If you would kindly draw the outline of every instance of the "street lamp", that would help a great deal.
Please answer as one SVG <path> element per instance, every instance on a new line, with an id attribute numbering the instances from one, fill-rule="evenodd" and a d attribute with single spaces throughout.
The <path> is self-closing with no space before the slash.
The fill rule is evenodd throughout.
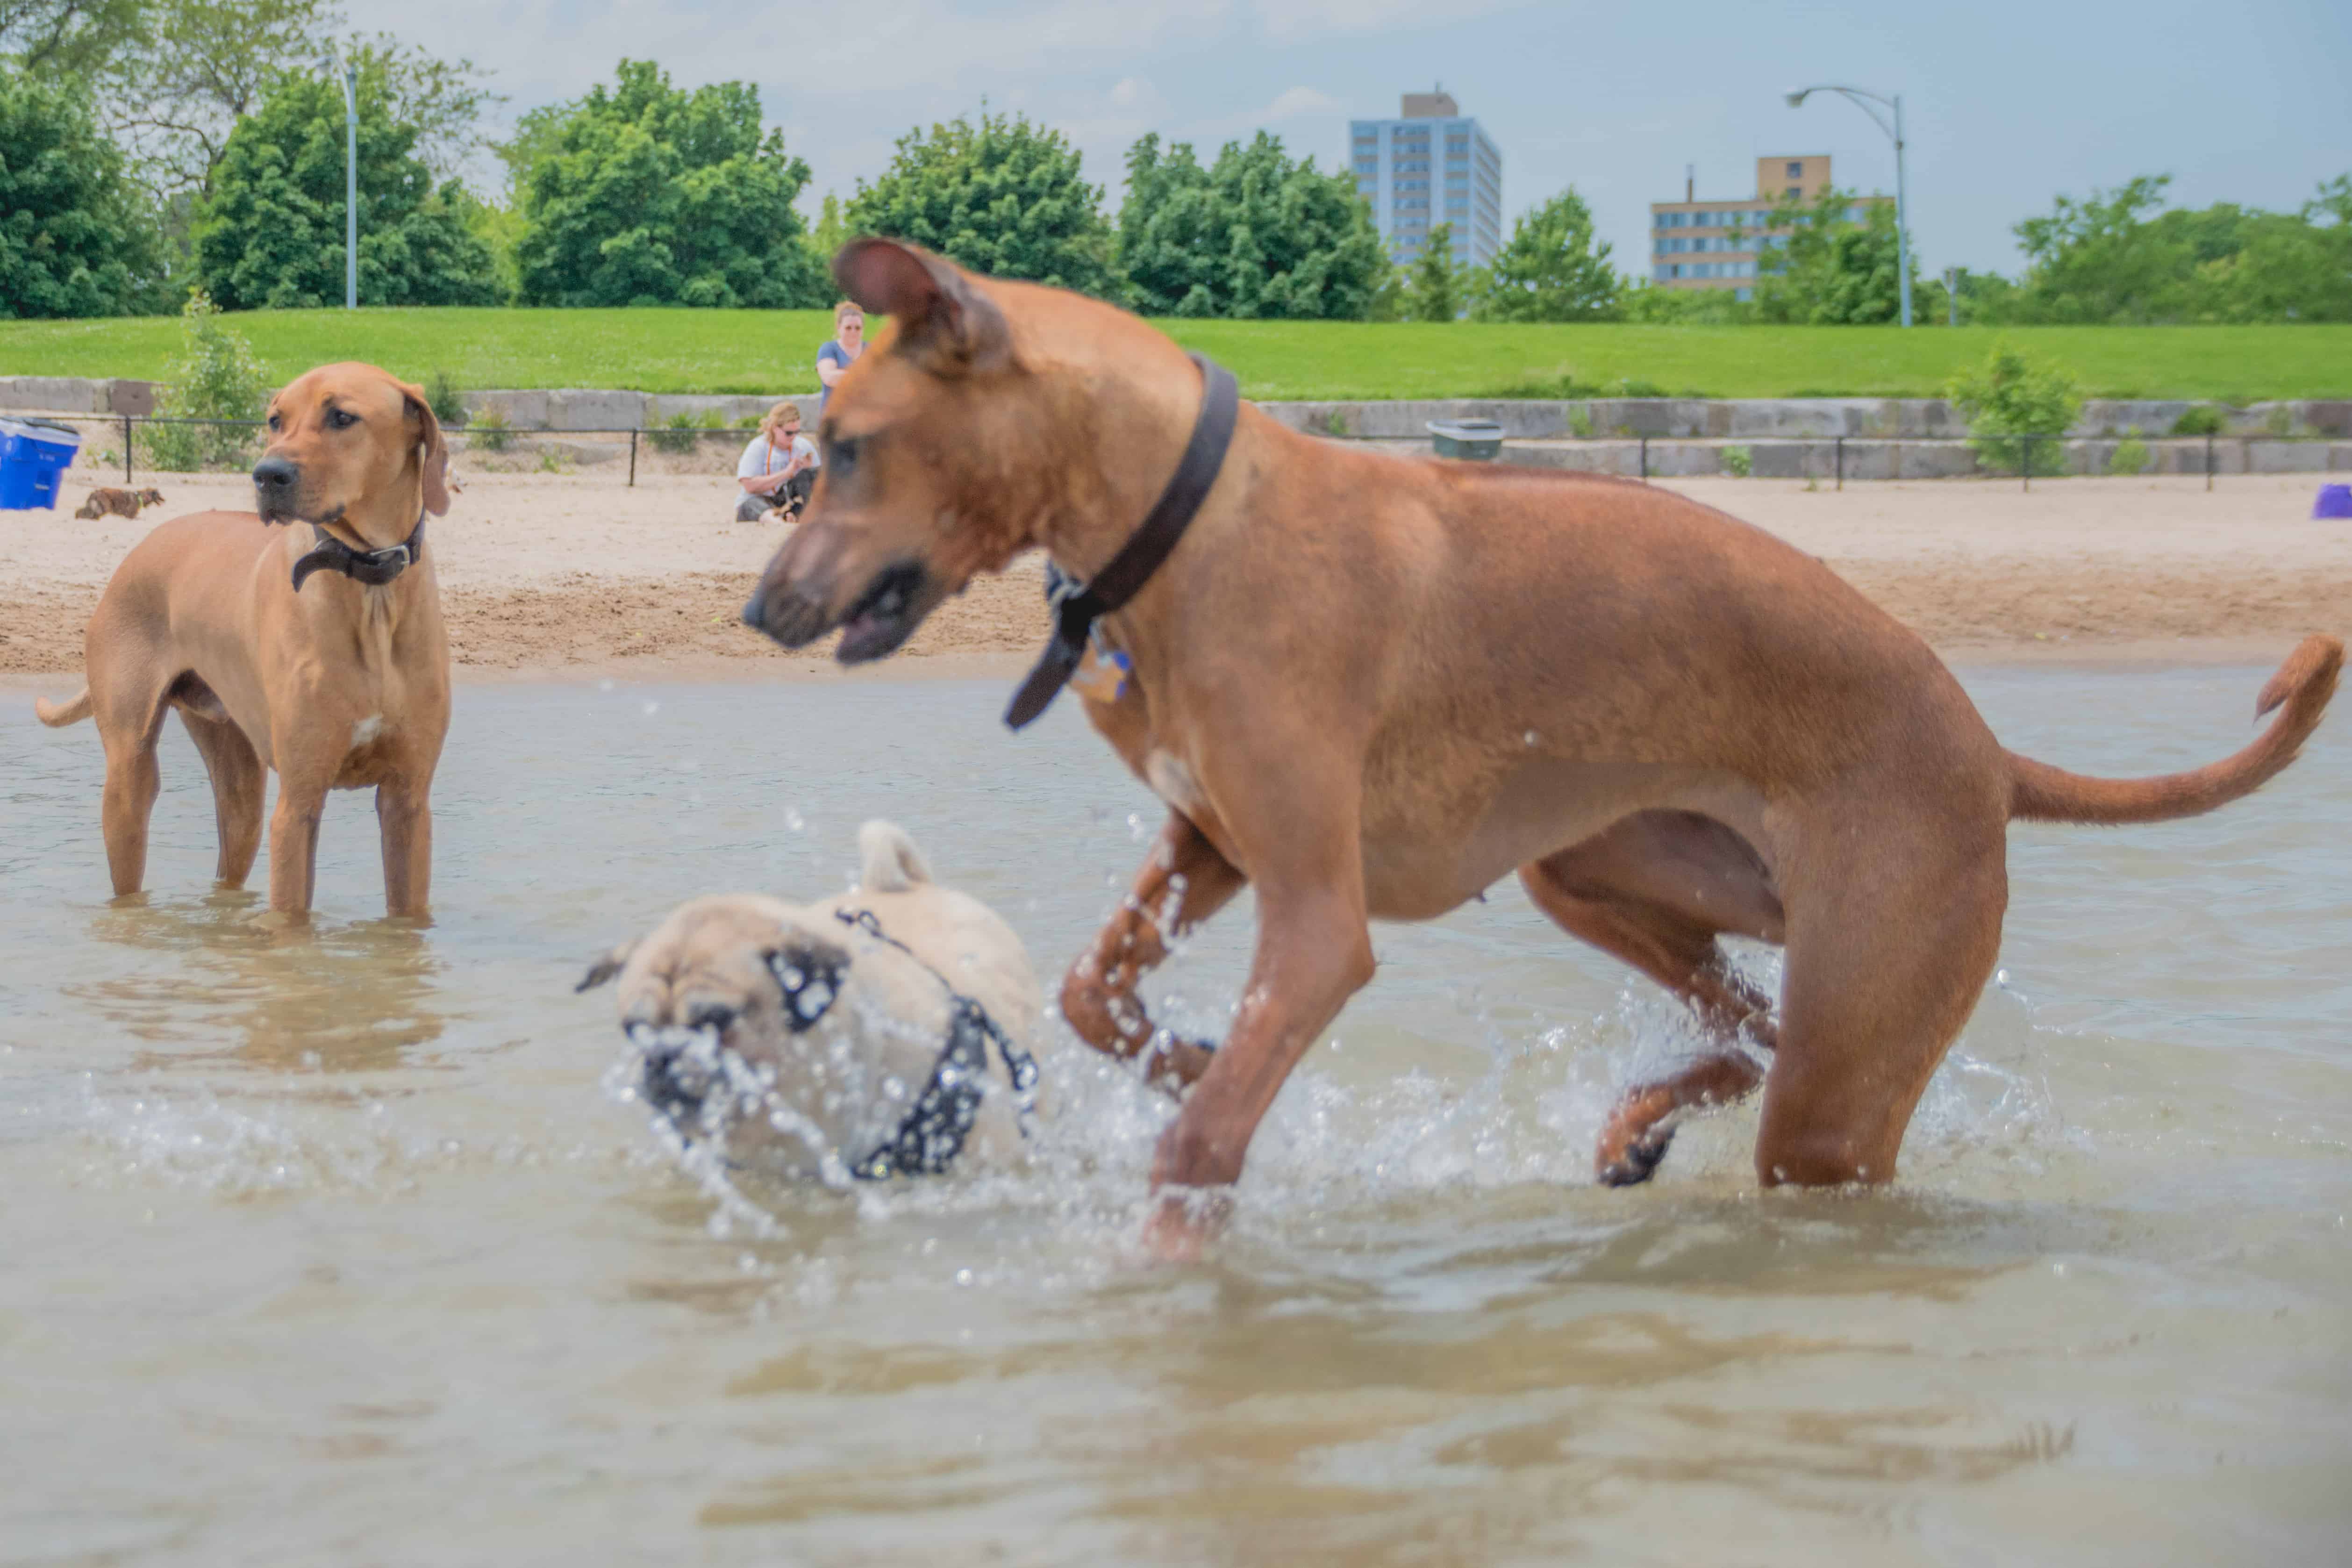
<path id="1" fill-rule="evenodd" d="M 320 69 L 340 74 L 346 105 L 346 310 L 356 310 L 357 300 L 356 105 L 355 100 L 356 67 L 342 58 L 339 48 L 319 60 Z"/>
<path id="2" fill-rule="evenodd" d="M 1907 254 L 1907 226 L 1901 98 L 1899 93 L 1890 98 L 1853 87 L 1824 84 L 1786 94 L 1786 100 L 1791 110 L 1800 107 L 1811 93 L 1823 91 L 1838 93 L 1856 104 L 1891 138 L 1895 148 L 1897 181 L 1898 264 L 1901 324 L 1907 329 L 1913 324 L 1911 287 Z M 1874 105 L 1884 105 L 1892 110 L 1892 124 Z"/>

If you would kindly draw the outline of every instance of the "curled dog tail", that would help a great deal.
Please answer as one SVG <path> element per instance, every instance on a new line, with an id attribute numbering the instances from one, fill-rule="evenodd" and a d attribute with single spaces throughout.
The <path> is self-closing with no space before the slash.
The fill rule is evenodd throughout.
<path id="1" fill-rule="evenodd" d="M 64 704 L 54 704 L 43 699 L 37 699 L 35 704 L 37 715 L 45 725 L 55 728 L 68 726 L 89 717 L 93 710 L 89 689 L 86 684 L 81 691 Z"/>
<path id="2" fill-rule="evenodd" d="M 2283 706 L 2284 711 L 2261 736 L 2235 754 L 2201 768 L 2179 773 L 2129 780 L 2111 780 L 2075 774 L 2011 752 L 2011 819 L 2114 825 L 2162 821 L 2202 814 L 2253 792 L 2289 765 L 2317 725 L 2336 687 L 2345 647 L 2335 637 L 2306 637 L 2269 680 L 2257 699 L 2257 718 Z"/>
<path id="3" fill-rule="evenodd" d="M 860 885 L 868 892 L 900 892 L 934 880 L 929 866 L 910 837 L 896 825 L 878 818 L 864 823 L 857 833 L 861 858 Z"/>

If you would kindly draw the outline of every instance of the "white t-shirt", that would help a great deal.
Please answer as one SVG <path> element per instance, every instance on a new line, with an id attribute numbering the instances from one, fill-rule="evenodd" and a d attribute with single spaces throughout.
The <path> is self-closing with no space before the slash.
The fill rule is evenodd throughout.
<path id="1" fill-rule="evenodd" d="M 737 477 L 740 479 L 757 478 L 782 471 L 795 455 L 803 457 L 809 468 L 818 467 L 820 462 L 814 444 L 803 435 L 793 435 L 788 447 L 773 447 L 767 434 L 763 431 L 747 446 L 739 462 Z"/>

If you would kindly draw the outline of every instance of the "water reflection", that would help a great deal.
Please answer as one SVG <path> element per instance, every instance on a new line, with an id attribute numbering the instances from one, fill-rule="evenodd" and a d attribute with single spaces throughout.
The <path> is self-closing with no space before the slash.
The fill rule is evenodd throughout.
<path id="1" fill-rule="evenodd" d="M 133 1070 L 189 1062 L 225 1061 L 261 1069 L 352 1072 L 434 1065 L 435 1058 L 409 1053 L 441 1037 L 447 1021 L 437 981 L 446 966 L 419 925 L 383 919 L 290 926 L 268 920 L 260 894 L 217 889 L 196 899 L 159 899 L 152 894 L 115 900 L 90 916 L 88 936 L 118 954 L 100 977 L 69 983 L 59 989 L 145 1048 L 131 1054 Z"/>

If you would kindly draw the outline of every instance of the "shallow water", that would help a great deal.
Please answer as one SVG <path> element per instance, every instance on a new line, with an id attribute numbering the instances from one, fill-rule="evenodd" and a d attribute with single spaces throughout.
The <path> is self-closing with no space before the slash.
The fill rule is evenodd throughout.
<path id="1" fill-rule="evenodd" d="M 1255 1147 L 1239 1221 L 1210 1267 L 1140 1268 L 1129 1250 L 1160 1103 L 1065 1041 L 1046 1059 L 1066 1105 L 1029 1173 L 856 1193 L 767 1193 L 768 1234 L 716 1208 L 599 1083 L 618 1050 L 608 993 L 570 994 L 586 959 L 692 893 L 741 887 L 812 898 L 844 880 L 862 816 L 899 819 L 950 879 L 996 903 L 1056 974 L 1122 888 L 1158 811 L 1064 704 L 1018 739 L 997 728 L 998 685 L 465 688 L 436 793 L 436 926 L 386 925 L 366 797 L 337 796 L 322 837 L 316 935 L 292 940 L 253 923 L 257 899 L 209 893 L 213 819 L 198 762 L 173 724 L 145 903 L 110 908 L 96 819 L 100 756 L 91 730 L 41 731 L 19 691 L 0 712 L 0 1562 L 902 1562 L 920 1552 L 1028 1563 L 1807 1563 L 2340 1561 L 2352 1531 L 2352 981 L 2345 963 L 2352 755 L 2339 723 L 2264 795 L 2203 821 L 2135 830 L 2017 829 L 2005 967 L 1914 1123 L 1900 1185 L 1864 1196 L 1758 1193 L 1748 1171 L 1752 1109 L 1689 1127 L 1650 1187 L 1594 1189 L 1589 1151 L 1613 1087 L 1677 1050 L 1683 1025 L 1653 990 L 1558 937 L 1508 885 L 1440 923 L 1376 931 L 1381 973 L 1289 1085 Z M 2010 744 L 2092 772 L 2152 772 L 2203 762 L 2241 739 L 2261 671 L 1993 671 L 1969 682 Z M 1236 993 L 1249 930 L 1244 905 L 1193 943 L 1158 990 L 1211 1029 Z"/>

